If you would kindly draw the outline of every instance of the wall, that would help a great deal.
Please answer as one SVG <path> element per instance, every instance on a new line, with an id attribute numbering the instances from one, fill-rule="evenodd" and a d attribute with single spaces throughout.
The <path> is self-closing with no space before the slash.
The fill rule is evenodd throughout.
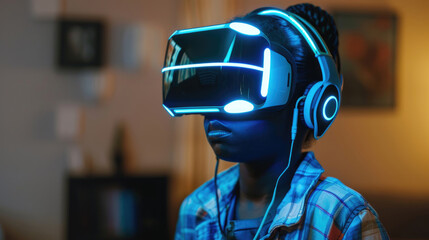
<path id="1" fill-rule="evenodd" d="M 61 239 L 63 227 L 63 188 L 64 166 L 64 144 L 57 140 L 54 131 L 54 110 L 58 102 L 78 100 L 81 96 L 78 85 L 72 77 L 60 74 L 53 69 L 54 43 L 54 25 L 53 21 L 38 20 L 34 19 L 30 12 L 30 1 L 1 0 L 0 13 L 0 188 L 0 223 L 4 229 L 7 239 Z"/>
<path id="2" fill-rule="evenodd" d="M 109 66 L 114 73 L 116 89 L 113 97 L 104 103 L 85 106 L 85 131 L 82 142 L 85 151 L 94 161 L 94 168 L 96 172 L 107 173 L 112 171 L 109 155 L 109 150 L 112 144 L 115 127 L 119 122 L 124 122 L 130 130 L 130 140 L 134 158 L 134 164 L 131 169 L 134 173 L 149 172 L 168 172 L 171 164 L 171 153 L 165 150 L 167 146 L 171 146 L 172 120 L 162 107 L 161 71 L 165 44 L 169 36 L 173 31 L 177 17 L 176 9 L 178 1 L 146 1 L 130 0 L 118 2 L 101 0 L 93 1 L 73 0 L 75 1 L 67 1 L 65 15 L 70 16 L 88 16 L 102 18 L 108 23 L 109 29 L 108 37 Z M 144 26 L 145 30 L 152 29 L 165 41 L 154 43 L 153 49 L 159 61 L 152 63 L 143 61 L 139 67 L 130 70 L 119 67 L 115 63 L 115 51 L 120 51 L 120 42 L 114 40 L 118 33 L 115 29 L 132 25 L 140 27 Z"/>
<path id="3" fill-rule="evenodd" d="M 135 171 L 156 173 L 169 171 L 171 160 L 170 152 L 165 150 L 171 143 L 172 122 L 161 106 L 160 64 L 156 67 L 145 65 L 130 72 L 115 68 L 109 59 L 107 69 L 115 76 L 116 90 L 112 98 L 104 102 L 90 101 L 85 98 L 78 73 L 58 71 L 54 68 L 55 44 L 55 21 L 51 18 L 38 18 L 33 15 L 30 0 L 0 0 L 0 19 L 0 224 L 4 231 L 7 239 L 21 240 L 26 239 L 56 240 L 65 238 L 65 178 L 67 174 L 66 164 L 68 143 L 59 140 L 55 133 L 55 111 L 59 104 L 66 102 L 81 105 L 86 115 L 85 130 L 80 141 L 86 155 L 91 155 L 96 173 L 111 173 L 109 154 L 113 136 L 113 127 L 122 120 L 128 125 L 136 158 Z M 118 24 L 139 24 L 144 23 L 158 27 L 167 35 L 175 28 L 177 1 L 139 1 L 135 0 L 115 1 L 79 1 L 64 1 L 66 14 L 85 17 L 101 17 L 111 26 Z"/>

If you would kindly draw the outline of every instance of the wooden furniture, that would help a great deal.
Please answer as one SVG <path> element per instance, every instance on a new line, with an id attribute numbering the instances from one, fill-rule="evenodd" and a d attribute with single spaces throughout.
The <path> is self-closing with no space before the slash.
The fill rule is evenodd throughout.
<path id="1" fill-rule="evenodd" d="M 67 240 L 120 240 L 155 239 L 167 239 L 169 235 L 167 214 L 168 180 L 168 176 L 99 176 L 77 177 L 68 177 L 67 220 Z"/>

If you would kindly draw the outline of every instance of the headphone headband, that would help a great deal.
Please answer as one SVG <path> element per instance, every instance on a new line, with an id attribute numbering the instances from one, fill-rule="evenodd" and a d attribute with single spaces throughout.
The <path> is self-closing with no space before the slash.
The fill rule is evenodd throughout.
<path id="1" fill-rule="evenodd" d="M 306 96 L 302 111 L 304 120 L 306 124 L 310 129 L 314 129 L 314 138 L 317 139 L 323 136 L 328 128 L 330 127 L 337 115 L 341 99 L 342 79 L 339 74 L 333 57 L 330 52 L 326 44 L 318 31 L 309 23 L 301 17 L 293 13 L 279 9 L 273 9 L 269 8 L 256 12 L 257 15 L 278 17 L 285 20 L 294 26 L 299 31 L 310 47 L 319 63 L 322 75 L 322 80 L 310 86 L 306 91 Z"/>
<path id="2" fill-rule="evenodd" d="M 257 15 L 272 16 L 279 17 L 287 21 L 293 25 L 301 34 L 304 38 L 314 53 L 316 57 L 320 55 L 327 55 L 332 56 L 323 39 L 315 28 L 304 19 L 296 14 L 278 9 L 266 9 L 268 10 L 263 10 L 257 13 Z M 319 47 L 316 43 L 316 41 L 306 28 L 306 27 L 310 29 L 313 34 L 317 37 L 323 47 L 323 50 L 319 48 Z"/>

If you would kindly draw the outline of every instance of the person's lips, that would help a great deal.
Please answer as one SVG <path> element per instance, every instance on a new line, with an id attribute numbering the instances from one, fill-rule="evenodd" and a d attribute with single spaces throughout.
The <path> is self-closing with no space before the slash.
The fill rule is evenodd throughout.
<path id="1" fill-rule="evenodd" d="M 209 138 L 217 138 L 215 139 L 225 137 L 231 134 L 232 133 L 227 131 L 221 130 L 213 130 L 208 133 Z"/>
<path id="2" fill-rule="evenodd" d="M 219 141 L 231 135 L 232 133 L 227 127 L 220 122 L 216 120 L 213 120 L 209 121 L 207 137 L 208 137 L 209 141 L 214 142 Z"/>

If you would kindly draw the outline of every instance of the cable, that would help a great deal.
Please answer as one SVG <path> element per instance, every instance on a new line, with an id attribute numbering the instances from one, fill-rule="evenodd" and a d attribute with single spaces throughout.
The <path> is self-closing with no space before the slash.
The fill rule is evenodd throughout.
<path id="1" fill-rule="evenodd" d="M 226 235 L 223 228 L 222 227 L 220 219 L 220 213 L 219 200 L 218 193 L 217 180 L 217 176 L 219 163 L 219 159 L 216 155 L 216 162 L 214 178 L 215 192 L 216 199 L 217 213 L 218 226 L 222 235 L 223 239 L 226 239 Z"/>
<path id="2" fill-rule="evenodd" d="M 292 151 L 290 151 L 290 154 L 288 164 L 284 171 L 283 171 L 277 179 L 277 180 L 273 194 L 273 195 L 272 199 L 270 203 L 262 220 L 257 232 L 255 235 L 254 240 L 257 240 L 258 235 L 259 237 L 260 231 L 261 231 L 266 219 L 271 208 L 274 203 L 276 195 L 277 187 L 280 179 L 287 170 L 289 168 L 290 164 L 291 155 Z M 294 141 L 293 139 L 292 141 L 291 145 L 291 149 L 292 149 Z"/>
<path id="3" fill-rule="evenodd" d="M 266 211 L 258 229 L 258 230 L 255 235 L 253 240 L 257 240 L 258 237 L 260 233 L 268 215 L 275 201 L 276 194 L 279 181 L 284 174 L 288 169 L 290 166 L 292 152 L 296 134 L 297 130 L 298 107 L 298 103 L 303 99 L 306 97 L 305 96 L 301 96 L 297 101 L 294 110 L 292 127 L 291 132 L 291 144 L 289 158 L 287 167 L 284 170 L 279 176 L 277 179 L 275 187 L 273 193 L 272 199 Z"/>

